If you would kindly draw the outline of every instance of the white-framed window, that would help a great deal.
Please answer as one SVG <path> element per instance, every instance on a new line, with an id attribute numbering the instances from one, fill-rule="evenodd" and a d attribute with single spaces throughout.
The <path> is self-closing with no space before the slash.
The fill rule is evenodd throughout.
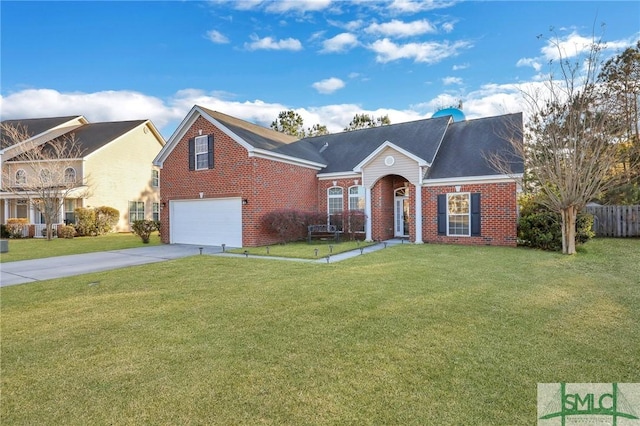
<path id="1" fill-rule="evenodd" d="M 76 172 L 74 168 L 70 167 L 69 167 L 65 169 L 64 173 L 64 177 L 65 183 L 75 183 L 76 181 Z"/>
<path id="2" fill-rule="evenodd" d="M 151 186 L 154 187 L 159 187 L 159 170 L 154 170 L 156 169 L 152 170 Z"/>
<path id="3" fill-rule="evenodd" d="M 364 214 L 365 206 L 365 188 L 361 185 L 356 185 L 348 188 L 349 200 L 349 222 L 348 227 L 351 232 L 365 232 L 365 218 Z"/>
<path id="4" fill-rule="evenodd" d="M 160 220 L 160 204 L 156 202 L 155 201 L 152 205 L 153 220 L 157 222 L 158 221 Z"/>
<path id="5" fill-rule="evenodd" d="M 20 169 L 16 171 L 15 181 L 17 186 L 25 185 L 27 181 L 27 175 L 25 170 L 21 169 Z"/>
<path id="6" fill-rule="evenodd" d="M 29 204 L 28 200 L 24 199 L 20 199 L 16 201 L 16 213 L 15 217 L 18 218 L 28 218 L 29 216 Z"/>
<path id="7" fill-rule="evenodd" d="M 349 193 L 349 210 L 360 210 L 364 211 L 365 207 L 365 188 L 361 185 L 356 185 L 358 186 L 353 186 L 348 189 Z"/>
<path id="8" fill-rule="evenodd" d="M 145 220 L 144 214 L 145 216 L 144 207 L 144 202 L 140 201 L 129 201 L 129 221 L 132 225 L 132 223 L 137 220 Z"/>
<path id="9" fill-rule="evenodd" d="M 342 230 L 343 195 L 343 187 L 328 187 L 327 194 L 328 222 L 329 224 L 337 226 L 338 230 Z"/>
<path id="10" fill-rule="evenodd" d="M 65 199 L 64 202 L 64 213 L 65 217 L 64 221 L 67 225 L 76 223 L 75 222 L 75 217 L 76 199 Z"/>
<path id="11" fill-rule="evenodd" d="M 209 166 L 208 159 L 209 155 L 208 148 L 208 135 L 200 136 L 195 138 L 195 150 L 194 150 L 196 170 L 207 169 Z"/>
<path id="12" fill-rule="evenodd" d="M 447 195 L 447 235 L 454 236 L 471 236 L 471 206 L 470 193 L 451 193 Z"/>

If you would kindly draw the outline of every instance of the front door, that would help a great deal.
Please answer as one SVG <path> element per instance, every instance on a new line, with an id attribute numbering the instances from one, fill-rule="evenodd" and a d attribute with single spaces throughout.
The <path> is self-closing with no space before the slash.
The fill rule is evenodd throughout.
<path id="1" fill-rule="evenodd" d="M 401 188 L 396 190 L 394 200 L 395 200 L 394 217 L 394 237 L 409 237 L 409 225 L 408 221 L 409 205 L 409 199 L 407 195 L 407 188 Z"/>

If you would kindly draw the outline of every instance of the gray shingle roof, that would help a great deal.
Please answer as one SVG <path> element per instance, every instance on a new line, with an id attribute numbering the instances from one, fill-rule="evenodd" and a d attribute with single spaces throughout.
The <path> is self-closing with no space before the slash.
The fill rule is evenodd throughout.
<path id="1" fill-rule="evenodd" d="M 75 139 L 78 144 L 83 156 L 86 156 L 92 153 L 133 129 L 146 122 L 148 120 L 135 120 L 131 121 L 109 122 L 86 124 L 62 136 L 60 138 L 75 136 Z M 13 161 L 18 161 L 24 158 L 20 156 L 13 158 Z M 47 149 L 45 143 L 44 149 Z"/>
<path id="2" fill-rule="evenodd" d="M 24 131 L 31 137 L 42 133 L 66 122 L 81 117 L 80 114 L 76 116 L 69 116 L 59 117 L 43 118 L 23 119 L 3 120 L 1 125 L 24 128 Z M 8 140 L 3 132 L 2 138 L 0 142 L 0 149 L 3 149 L 16 143 L 22 141 L 14 141 Z"/>
<path id="3" fill-rule="evenodd" d="M 522 137 L 522 113 L 517 113 L 493 117 L 483 118 L 452 123 L 447 131 L 439 151 L 427 177 L 431 179 L 473 176 L 488 176 L 502 173 L 494 169 L 487 160 L 488 155 L 495 153 L 512 158 L 512 173 L 523 173 L 524 167 L 522 159 L 517 157 L 506 138 L 513 137 Z"/>
<path id="4" fill-rule="evenodd" d="M 431 164 L 445 133 L 450 117 L 442 117 L 434 119 L 426 119 L 340 133 L 325 135 L 304 139 L 291 145 L 286 149 L 292 149 L 301 142 L 310 144 L 324 161 L 318 161 L 327 165 L 321 173 L 348 172 L 384 143 L 388 141 L 424 160 Z M 284 148 L 280 148 L 276 151 L 284 151 Z"/>
<path id="5" fill-rule="evenodd" d="M 319 173 L 348 173 L 385 142 L 389 142 L 432 165 L 427 175 L 427 179 L 436 179 L 475 176 L 485 176 L 503 174 L 491 167 L 486 158 L 490 153 L 514 154 L 505 136 L 508 132 L 522 138 L 522 113 L 455 122 L 450 115 L 347 132 L 325 135 L 298 140 L 294 137 L 269 129 L 214 111 L 201 108 L 207 113 L 224 125 L 235 134 L 254 147 L 300 159 L 326 165 Z M 513 155 L 512 173 L 523 173 L 523 160 Z"/>
<path id="6" fill-rule="evenodd" d="M 298 138 L 260 126 L 219 112 L 210 110 L 203 107 L 199 107 L 204 111 L 222 124 L 238 136 L 255 148 L 267 150 L 273 150 L 281 146 L 298 140 Z"/>

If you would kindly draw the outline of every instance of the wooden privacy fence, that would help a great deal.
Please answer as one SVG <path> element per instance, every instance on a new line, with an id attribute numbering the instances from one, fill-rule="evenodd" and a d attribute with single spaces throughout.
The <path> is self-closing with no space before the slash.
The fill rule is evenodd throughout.
<path id="1" fill-rule="evenodd" d="M 593 228 L 596 236 L 617 237 L 640 237 L 640 205 L 623 205 L 619 206 L 587 206 L 586 211 L 594 216 L 594 224 Z"/>

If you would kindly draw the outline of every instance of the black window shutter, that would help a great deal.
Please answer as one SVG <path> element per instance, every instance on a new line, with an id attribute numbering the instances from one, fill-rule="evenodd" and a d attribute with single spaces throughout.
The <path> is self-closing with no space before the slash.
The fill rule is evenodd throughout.
<path id="1" fill-rule="evenodd" d="M 213 135 L 211 134 L 209 135 L 208 136 L 208 168 L 213 170 L 214 166 L 214 162 L 213 141 Z"/>
<path id="2" fill-rule="evenodd" d="M 188 141 L 189 164 L 189 170 L 195 170 L 195 138 L 190 138 Z"/>
<path id="3" fill-rule="evenodd" d="M 440 194 L 437 198 L 437 219 L 438 225 L 437 227 L 438 235 L 446 235 L 446 228 L 447 220 L 446 222 L 447 211 L 446 194 Z"/>
<path id="4" fill-rule="evenodd" d="M 481 193 L 471 193 L 471 236 L 481 236 L 481 212 L 480 203 Z"/>

